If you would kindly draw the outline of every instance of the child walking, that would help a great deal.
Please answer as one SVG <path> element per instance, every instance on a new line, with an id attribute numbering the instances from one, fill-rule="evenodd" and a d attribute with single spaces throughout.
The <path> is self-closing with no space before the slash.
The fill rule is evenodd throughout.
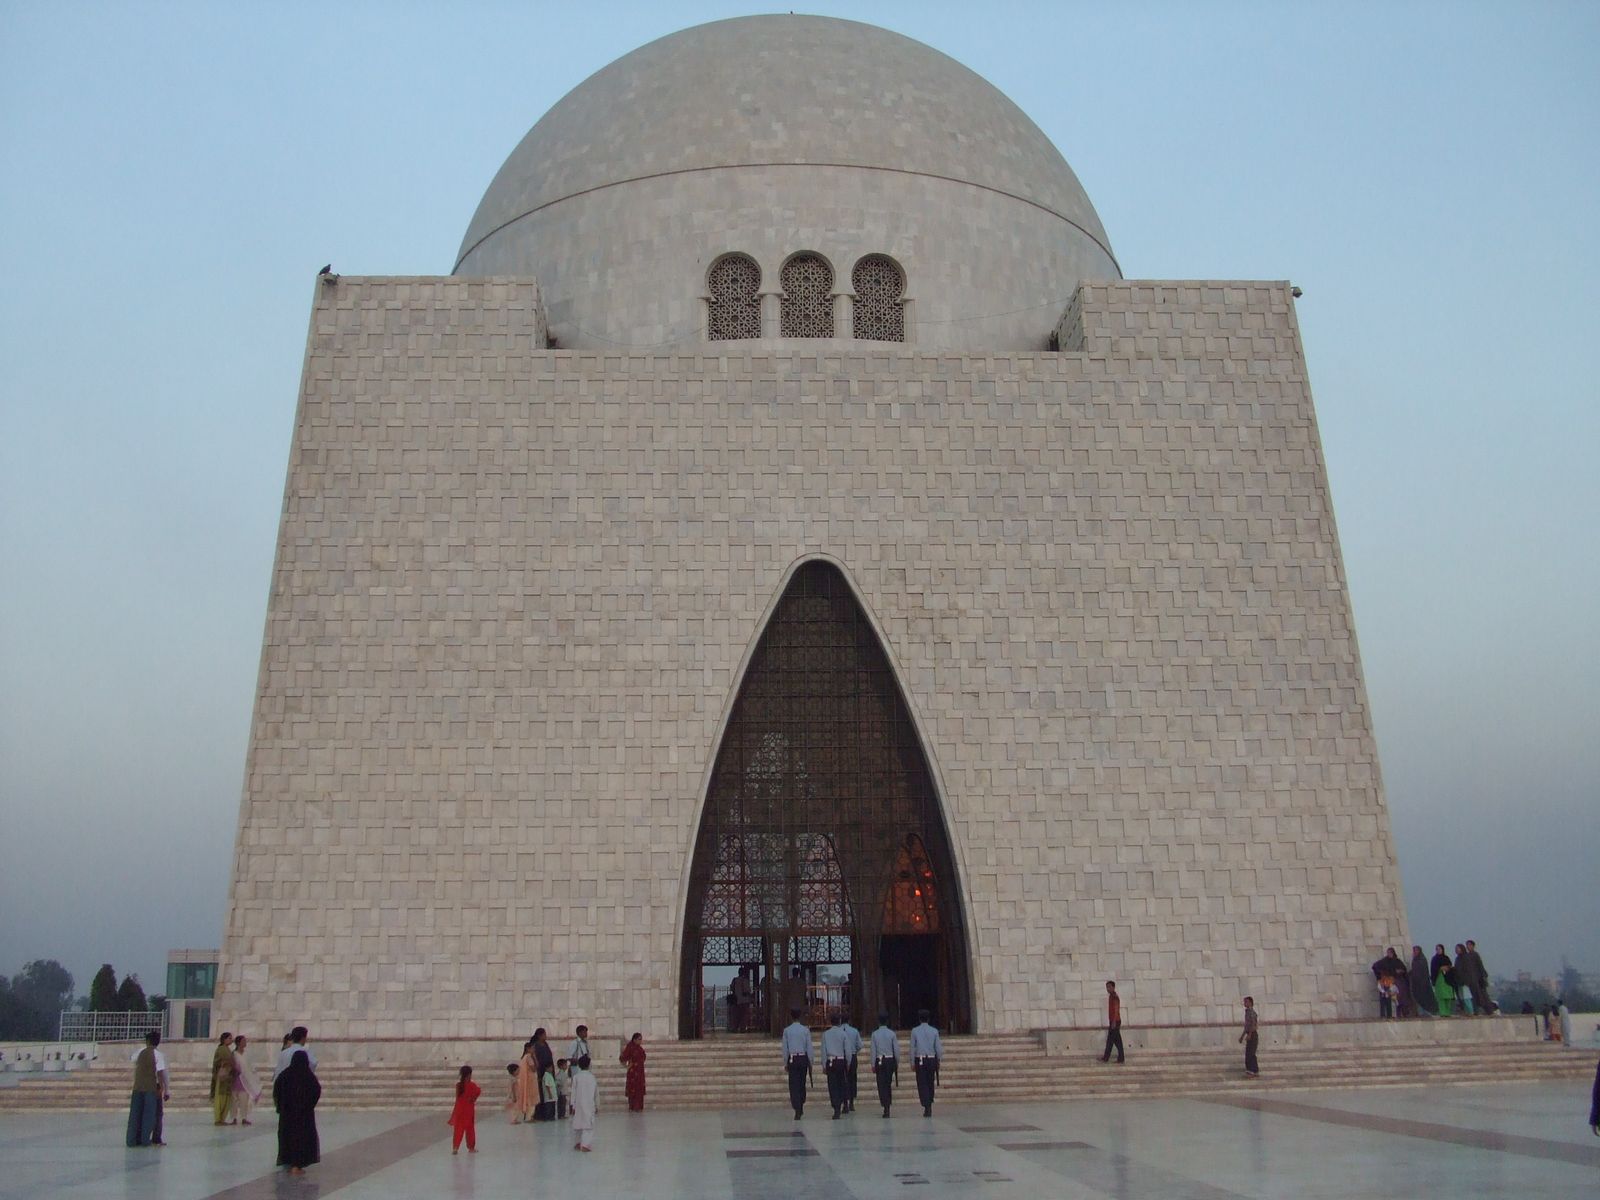
<path id="1" fill-rule="evenodd" d="M 541 1110 L 547 1114 L 554 1113 L 556 1108 L 557 1092 L 555 1072 L 552 1064 L 551 1069 L 547 1069 L 540 1078 L 540 1086 L 539 1097 Z M 547 1115 L 541 1119 L 548 1120 L 553 1119 Z"/>
<path id="2" fill-rule="evenodd" d="M 453 1127 L 452 1154 L 457 1154 L 464 1137 L 469 1153 L 476 1153 L 475 1122 L 475 1104 L 481 1093 L 481 1088 L 472 1081 L 472 1069 L 470 1065 L 460 1067 L 460 1075 L 456 1088 L 454 1107 L 447 1123 Z"/>
<path id="3" fill-rule="evenodd" d="M 514 1062 L 508 1064 L 506 1069 L 509 1077 L 509 1093 L 507 1102 L 504 1108 L 510 1119 L 511 1124 L 521 1124 L 522 1117 L 519 1096 L 518 1077 L 520 1069 L 519 1063 Z"/>
<path id="4" fill-rule="evenodd" d="M 568 1059 L 562 1058 L 557 1061 L 557 1069 L 555 1078 L 557 1098 L 557 1120 L 566 1119 L 568 1113 L 571 1084 L 571 1072 Z"/>
<path id="5" fill-rule="evenodd" d="M 590 1070 L 591 1060 L 587 1054 L 579 1058 L 576 1071 L 572 1076 L 570 1104 L 571 1118 L 575 1139 L 574 1150 L 589 1152 L 595 1123 L 597 1107 L 597 1080 Z"/>

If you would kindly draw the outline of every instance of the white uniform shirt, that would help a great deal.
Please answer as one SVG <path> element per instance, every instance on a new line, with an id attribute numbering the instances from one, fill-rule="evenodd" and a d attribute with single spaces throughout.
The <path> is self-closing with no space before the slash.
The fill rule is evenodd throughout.
<path id="1" fill-rule="evenodd" d="M 880 1026 L 871 1036 L 872 1057 L 875 1062 L 880 1059 L 887 1058 L 897 1061 L 899 1052 L 898 1039 L 894 1031 L 886 1026 Z"/>
<path id="2" fill-rule="evenodd" d="M 786 1063 L 795 1055 L 803 1055 L 809 1064 L 811 1060 L 811 1037 L 809 1029 L 796 1020 L 784 1029 L 782 1041 L 784 1059 Z"/>
<path id="3" fill-rule="evenodd" d="M 911 1039 L 911 1055 L 913 1062 L 925 1057 L 942 1058 L 942 1044 L 937 1029 L 925 1022 L 913 1028 Z"/>

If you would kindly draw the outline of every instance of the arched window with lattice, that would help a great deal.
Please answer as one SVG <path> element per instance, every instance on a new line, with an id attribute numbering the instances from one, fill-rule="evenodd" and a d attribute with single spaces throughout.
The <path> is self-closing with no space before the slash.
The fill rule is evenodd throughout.
<path id="1" fill-rule="evenodd" d="M 744 254 L 728 254 L 718 259 L 708 271 L 707 284 L 709 294 L 707 334 L 709 340 L 756 338 L 761 336 L 760 289 L 761 270 L 754 260 Z"/>
<path id="2" fill-rule="evenodd" d="M 905 342 L 904 296 L 906 284 L 904 272 L 894 260 L 880 253 L 862 257 L 852 271 L 852 284 L 854 293 L 853 330 L 857 339 Z"/>
<path id="3" fill-rule="evenodd" d="M 779 277 L 783 291 L 781 305 L 780 332 L 783 337 L 810 338 L 830 338 L 834 336 L 833 300 L 833 270 L 819 254 L 805 252 L 793 256 L 783 266 Z"/>

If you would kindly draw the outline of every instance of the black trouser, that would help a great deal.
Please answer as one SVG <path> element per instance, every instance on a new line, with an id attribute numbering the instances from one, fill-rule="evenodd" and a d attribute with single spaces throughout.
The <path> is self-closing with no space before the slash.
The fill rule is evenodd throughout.
<path id="1" fill-rule="evenodd" d="M 805 1056 L 797 1054 L 790 1057 L 787 1064 L 790 1100 L 794 1112 L 797 1116 L 803 1112 L 807 1089 L 807 1079 L 810 1063 Z"/>
<path id="2" fill-rule="evenodd" d="M 1120 1030 L 1120 1026 L 1113 1026 L 1108 1028 L 1105 1050 L 1102 1057 L 1103 1062 L 1109 1060 L 1113 1046 L 1116 1050 L 1119 1063 L 1124 1060 L 1125 1054 Z"/>
<path id="3" fill-rule="evenodd" d="M 936 1057 L 926 1056 L 916 1060 L 914 1064 L 919 1100 L 925 1111 L 931 1109 L 934 1099 L 939 1061 Z"/>
<path id="4" fill-rule="evenodd" d="M 1247 1073 L 1257 1074 L 1259 1070 L 1257 1055 L 1259 1036 L 1257 1032 L 1253 1031 L 1247 1034 L 1245 1044 L 1245 1069 Z"/>
<path id="5" fill-rule="evenodd" d="M 1393 1015 L 1393 1003 L 1391 997 L 1386 993 L 1380 993 L 1379 1004 L 1380 1002 L 1380 1019 L 1391 1019 Z"/>
<path id="6" fill-rule="evenodd" d="M 876 1076 L 879 1101 L 885 1112 L 889 1111 L 892 1100 L 892 1088 L 897 1065 L 893 1059 L 884 1057 L 875 1061 L 873 1069 Z"/>
<path id="7" fill-rule="evenodd" d="M 825 1067 L 830 1104 L 834 1113 L 838 1114 L 848 1101 L 848 1078 L 846 1060 L 839 1058 L 829 1059 Z"/>
<path id="8" fill-rule="evenodd" d="M 858 1093 L 858 1055 L 853 1054 L 848 1058 L 847 1081 L 847 1106 L 850 1110 L 854 1109 Z"/>

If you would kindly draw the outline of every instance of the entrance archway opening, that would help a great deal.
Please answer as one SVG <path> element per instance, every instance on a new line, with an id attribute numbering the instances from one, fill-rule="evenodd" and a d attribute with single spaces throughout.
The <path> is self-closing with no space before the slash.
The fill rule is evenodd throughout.
<path id="1" fill-rule="evenodd" d="M 812 1026 L 825 1025 L 836 1011 L 865 1029 L 885 1010 L 897 1027 L 908 1027 L 925 1006 L 949 1032 L 970 1032 L 970 972 L 953 857 L 931 770 L 881 643 L 841 572 L 830 563 L 812 560 L 795 571 L 754 651 L 716 755 L 691 867 L 681 968 L 680 1037 L 777 1031 L 797 1007 Z"/>

